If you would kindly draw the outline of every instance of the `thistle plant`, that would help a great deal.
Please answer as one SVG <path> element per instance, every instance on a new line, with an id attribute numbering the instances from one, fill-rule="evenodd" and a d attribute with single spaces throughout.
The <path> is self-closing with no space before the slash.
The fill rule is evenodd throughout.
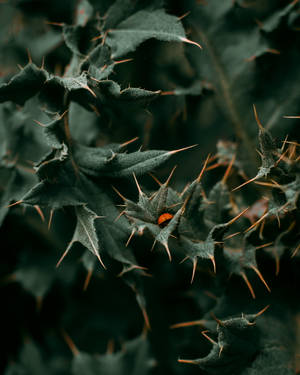
<path id="1" fill-rule="evenodd" d="M 184 2 L 131 0 L 30 1 L 0 1 L 1 38 L 0 93 L 0 219 L 3 252 L 0 270 L 2 301 L 2 340 L 5 344 L 0 363 L 4 375 L 39 374 L 140 375 L 161 374 L 296 375 L 299 371 L 299 305 L 298 301 L 300 237 L 299 91 L 297 87 L 299 52 L 299 1 L 189 1 Z"/>

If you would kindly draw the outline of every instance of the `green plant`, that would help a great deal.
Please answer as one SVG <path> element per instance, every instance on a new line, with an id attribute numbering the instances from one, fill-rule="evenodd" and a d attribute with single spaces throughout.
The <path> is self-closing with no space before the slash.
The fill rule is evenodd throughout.
<path id="1" fill-rule="evenodd" d="M 300 240 L 299 229 L 300 221 L 299 104 L 298 75 L 300 10 L 298 1 L 202 1 L 170 2 L 137 0 L 52 2 L 16 0 L 11 3 L 0 2 L 0 19 L 4 37 L 0 38 L 1 62 L 0 93 L 0 217 L 3 258 L 0 268 L 3 307 L 1 328 L 5 344 L 1 365 L 4 375 L 43 374 L 169 374 L 288 375 L 297 373 L 299 306 L 297 295 Z"/>

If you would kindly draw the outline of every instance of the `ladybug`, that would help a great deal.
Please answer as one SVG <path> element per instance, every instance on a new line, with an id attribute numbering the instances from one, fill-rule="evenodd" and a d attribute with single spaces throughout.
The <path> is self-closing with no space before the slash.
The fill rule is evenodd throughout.
<path id="1" fill-rule="evenodd" d="M 166 226 L 170 221 L 173 217 L 173 215 L 169 213 L 164 213 L 160 215 L 157 221 L 158 225 L 162 228 Z"/>

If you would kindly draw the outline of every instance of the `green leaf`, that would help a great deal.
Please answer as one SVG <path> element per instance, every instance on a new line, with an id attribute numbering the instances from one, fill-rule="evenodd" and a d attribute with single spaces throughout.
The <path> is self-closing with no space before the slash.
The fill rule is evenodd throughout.
<path id="1" fill-rule="evenodd" d="M 17 104 L 22 105 L 30 98 L 37 94 L 41 89 L 43 85 L 48 77 L 48 73 L 42 68 L 38 68 L 35 64 L 30 63 L 27 65 L 7 83 L 0 85 L 0 103 L 7 101 L 12 101 Z"/>
<path id="2" fill-rule="evenodd" d="M 155 38 L 164 41 L 168 41 L 187 42 L 184 30 L 180 22 L 176 17 L 166 14 L 163 9 L 149 11 L 143 10 L 137 12 L 118 24 L 116 28 L 108 31 L 106 42 L 112 49 L 112 58 L 116 58 L 135 50 L 138 45 L 151 38 Z"/>
<path id="3" fill-rule="evenodd" d="M 71 241 L 65 252 L 65 254 L 70 250 L 72 246 L 75 242 L 79 242 L 98 258 L 103 267 L 105 267 L 100 256 L 98 239 L 94 223 L 95 220 L 99 218 L 94 212 L 85 206 L 76 206 L 75 211 L 77 219 L 77 224 Z"/>
<path id="4" fill-rule="evenodd" d="M 124 375 L 128 374 L 139 375 L 145 375 L 149 373 L 151 368 L 151 363 L 148 356 L 149 349 L 148 348 L 148 343 L 145 337 L 141 336 L 126 343 L 124 351 L 110 354 L 94 356 L 81 352 L 76 356 L 74 358 L 72 365 L 72 374 L 75 375 L 83 374 L 90 375 L 96 375 L 100 373 L 104 375 Z"/>

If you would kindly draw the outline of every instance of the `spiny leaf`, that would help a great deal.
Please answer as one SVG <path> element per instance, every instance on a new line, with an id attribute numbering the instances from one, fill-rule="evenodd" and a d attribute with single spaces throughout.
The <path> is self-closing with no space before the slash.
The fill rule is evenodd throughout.
<path id="1" fill-rule="evenodd" d="M 106 42 L 112 49 L 113 58 L 122 56 L 129 52 L 135 50 L 137 46 L 146 40 L 151 38 L 155 38 L 164 41 L 190 42 L 186 39 L 184 30 L 180 22 L 176 17 L 167 14 L 161 9 L 159 10 L 151 10 L 153 11 L 142 10 L 132 15 L 128 18 L 117 25 L 117 27 L 108 31 Z"/>

